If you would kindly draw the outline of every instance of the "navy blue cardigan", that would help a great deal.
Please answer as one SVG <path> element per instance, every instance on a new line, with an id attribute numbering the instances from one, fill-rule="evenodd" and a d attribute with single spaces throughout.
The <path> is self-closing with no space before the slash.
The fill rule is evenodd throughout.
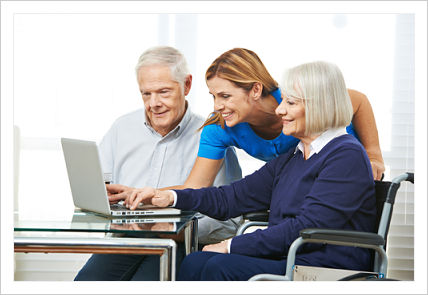
<path id="1" fill-rule="evenodd" d="M 299 236 L 299 231 L 305 228 L 322 228 L 345 229 L 363 231 L 374 231 L 375 217 L 375 201 L 374 184 L 370 162 L 362 145 L 352 135 L 343 135 L 332 140 L 318 153 L 305 160 L 302 153 L 293 149 L 269 162 L 257 171 L 241 180 L 226 186 L 205 188 L 197 190 L 189 189 L 177 190 L 177 202 L 175 207 L 187 210 L 194 210 L 215 218 L 224 220 L 246 213 L 270 208 L 268 228 L 232 238 L 231 253 L 274 259 L 284 259 L 292 242 Z M 368 250 L 359 248 L 316 244 L 302 246 L 295 259 L 298 264 L 351 269 L 366 270 L 370 268 L 370 254 Z"/>

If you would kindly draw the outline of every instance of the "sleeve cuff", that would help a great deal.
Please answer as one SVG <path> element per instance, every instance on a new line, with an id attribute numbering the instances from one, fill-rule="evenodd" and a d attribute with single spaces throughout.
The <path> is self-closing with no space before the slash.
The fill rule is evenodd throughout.
<path id="1" fill-rule="evenodd" d="M 227 240 L 227 253 L 230 254 L 231 252 L 231 243 L 233 238 L 231 238 Z"/>
<path id="2" fill-rule="evenodd" d="M 177 202 L 177 193 L 173 190 L 169 190 L 167 191 L 172 193 L 174 198 L 174 202 L 173 203 L 170 207 L 175 207 L 175 206 Z"/>

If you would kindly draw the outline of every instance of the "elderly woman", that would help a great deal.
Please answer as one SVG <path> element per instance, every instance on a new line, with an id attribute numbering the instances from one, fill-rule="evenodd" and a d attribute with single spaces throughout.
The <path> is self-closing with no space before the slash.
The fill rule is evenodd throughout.
<path id="1" fill-rule="evenodd" d="M 365 231 L 373 231 L 375 222 L 375 205 L 374 184 L 371 166 L 364 148 L 354 137 L 346 133 L 345 128 L 350 123 L 352 116 L 352 107 L 341 72 L 335 65 L 324 62 L 314 62 L 292 68 L 287 73 L 284 85 L 285 97 L 276 110 L 276 114 L 282 118 L 284 134 L 294 136 L 300 140 L 296 148 L 269 162 L 259 170 L 243 179 L 228 186 L 206 188 L 162 191 L 151 188 L 146 188 L 134 191 L 126 202 L 131 208 L 142 201 L 160 206 L 173 206 L 187 210 L 195 210 L 218 219 L 226 219 L 249 212 L 266 209 L 270 209 L 269 226 L 265 229 L 235 237 L 217 244 L 206 246 L 202 252 L 195 252 L 185 258 L 179 271 L 178 280 L 246 280 L 259 273 L 285 274 L 287 250 L 303 228 L 328 228 Z M 296 264 L 349 269 L 367 270 L 370 266 L 371 254 L 367 249 L 318 244 L 302 247 L 296 258 Z"/>

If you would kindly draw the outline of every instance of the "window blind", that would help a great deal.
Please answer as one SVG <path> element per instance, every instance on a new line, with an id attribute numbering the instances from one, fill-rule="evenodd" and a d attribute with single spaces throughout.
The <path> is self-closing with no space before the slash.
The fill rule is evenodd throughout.
<path id="1" fill-rule="evenodd" d="M 415 75 L 414 48 L 415 41 L 414 34 L 414 15 L 408 14 L 397 15 L 395 46 L 392 105 L 392 116 L 391 143 L 390 150 L 383 153 L 384 159 L 389 177 L 393 178 L 405 172 L 414 172 L 414 118 L 415 106 L 414 101 L 415 97 L 414 86 Z M 414 190 L 412 184 L 403 183 L 397 195 L 392 218 L 387 247 L 387 253 L 389 260 L 387 277 L 403 280 L 414 280 Z"/>

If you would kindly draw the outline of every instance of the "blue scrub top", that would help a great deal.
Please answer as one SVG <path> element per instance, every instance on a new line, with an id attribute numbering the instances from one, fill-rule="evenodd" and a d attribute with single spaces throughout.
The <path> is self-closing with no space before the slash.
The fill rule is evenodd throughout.
<path id="1" fill-rule="evenodd" d="M 234 146 L 242 149 L 252 156 L 260 160 L 269 161 L 286 152 L 291 148 L 295 148 L 299 140 L 292 136 L 285 135 L 281 132 L 279 136 L 274 139 L 270 140 L 263 139 L 254 132 L 248 123 L 244 122 L 231 127 L 225 126 L 223 130 L 220 125 L 216 124 L 207 125 L 203 129 L 201 136 L 199 147 L 198 156 L 216 160 L 223 158 L 226 148 L 230 146 Z M 277 100 L 278 104 L 282 103 L 281 93 L 278 87 L 277 89 L 271 92 L 272 96 Z M 351 122 L 351 124 L 345 128 L 347 132 L 355 137 L 359 140 L 359 138 Z"/>

